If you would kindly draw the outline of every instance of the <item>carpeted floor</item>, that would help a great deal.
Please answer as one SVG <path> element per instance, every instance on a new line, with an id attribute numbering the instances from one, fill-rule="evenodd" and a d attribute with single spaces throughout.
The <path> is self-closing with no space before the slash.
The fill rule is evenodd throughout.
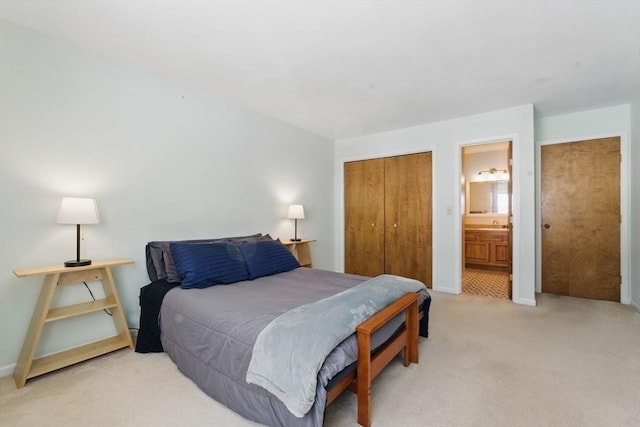
<path id="1" fill-rule="evenodd" d="M 634 427 L 640 425 L 640 314 L 630 307 L 616 303 L 538 294 L 538 307 L 519 306 L 507 300 L 469 295 L 452 295 L 432 291 L 430 338 L 420 341 L 420 363 L 405 369 L 399 359 L 394 360 L 372 384 L 373 427 L 411 426 L 492 427 Z M 26 386 L 18 391 L 10 377 L 0 378 L 0 426 L 25 427 L 108 427 L 126 426 L 145 427 L 256 426 L 211 399 L 180 373 L 165 354 L 142 354 L 122 350 L 29 381 Z M 356 396 L 347 392 L 327 409 L 325 425 L 329 427 L 356 426 Z"/>
<path id="2" fill-rule="evenodd" d="M 510 299 L 509 294 L 509 274 L 504 272 L 469 268 L 465 268 L 462 283 L 462 292 L 469 294 L 488 296 L 497 298 Z"/>

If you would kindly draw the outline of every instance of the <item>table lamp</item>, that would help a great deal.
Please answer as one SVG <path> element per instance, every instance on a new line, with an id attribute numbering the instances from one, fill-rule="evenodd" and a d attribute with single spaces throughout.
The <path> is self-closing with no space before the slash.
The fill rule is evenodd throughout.
<path id="1" fill-rule="evenodd" d="M 56 222 L 60 224 L 76 224 L 76 259 L 64 262 L 65 267 L 76 267 L 90 265 L 91 259 L 80 259 L 80 236 L 82 224 L 97 224 L 99 221 L 96 200 L 91 198 L 84 198 L 64 197 L 62 201 Z"/>
<path id="2" fill-rule="evenodd" d="M 295 227 L 295 231 L 294 238 L 290 239 L 290 241 L 302 241 L 297 236 L 297 220 L 305 218 L 303 206 L 301 205 L 290 205 L 288 211 L 288 219 L 294 219 Z"/>

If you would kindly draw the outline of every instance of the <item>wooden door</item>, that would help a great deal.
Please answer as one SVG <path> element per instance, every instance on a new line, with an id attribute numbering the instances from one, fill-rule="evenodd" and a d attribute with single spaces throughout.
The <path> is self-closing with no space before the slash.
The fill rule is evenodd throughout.
<path id="1" fill-rule="evenodd" d="M 513 158 L 513 146 L 512 148 L 513 141 L 508 141 L 507 156 L 507 167 L 509 178 L 507 185 L 508 189 L 508 206 L 507 229 L 508 229 L 506 254 L 508 267 L 507 270 L 509 275 L 508 280 L 508 298 L 513 300 L 513 266 L 512 268 L 513 260 L 513 204 L 513 172 L 512 168 Z"/>
<path id="2" fill-rule="evenodd" d="M 420 153 L 408 155 L 384 158 L 385 182 L 385 272 L 419 280 L 430 288 L 432 280 L 432 233 L 431 229 L 432 217 L 431 207 L 432 203 L 432 158 L 431 153 Z"/>
<path id="3" fill-rule="evenodd" d="M 542 291 L 547 293 L 614 301 L 620 301 L 620 142 L 618 137 L 541 146 L 542 246 Z"/>
<path id="4" fill-rule="evenodd" d="M 344 163 L 345 244 L 345 272 L 367 276 L 376 276 L 384 273 L 384 159 L 374 159 Z"/>

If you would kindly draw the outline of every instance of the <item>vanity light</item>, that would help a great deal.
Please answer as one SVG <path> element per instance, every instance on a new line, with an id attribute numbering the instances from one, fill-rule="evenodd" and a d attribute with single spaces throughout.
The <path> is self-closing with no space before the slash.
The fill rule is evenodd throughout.
<path id="1" fill-rule="evenodd" d="M 509 180 L 509 174 L 507 169 L 503 169 L 489 168 L 491 169 L 479 171 L 478 174 L 479 178 L 476 180 L 481 181 L 505 181 Z"/>
<path id="2" fill-rule="evenodd" d="M 488 170 L 483 170 L 478 172 L 478 175 L 482 175 L 484 173 L 495 174 L 498 172 L 504 173 L 508 173 L 509 172 L 505 169 L 501 169 L 491 168 Z"/>

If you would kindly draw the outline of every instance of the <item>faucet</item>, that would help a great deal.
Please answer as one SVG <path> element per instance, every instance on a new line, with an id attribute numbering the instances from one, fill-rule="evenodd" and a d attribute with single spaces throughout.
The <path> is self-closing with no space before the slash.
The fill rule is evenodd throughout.
<path id="1" fill-rule="evenodd" d="M 493 220 L 491 227 L 492 228 L 500 228 L 500 225 L 498 221 L 497 220 Z"/>

